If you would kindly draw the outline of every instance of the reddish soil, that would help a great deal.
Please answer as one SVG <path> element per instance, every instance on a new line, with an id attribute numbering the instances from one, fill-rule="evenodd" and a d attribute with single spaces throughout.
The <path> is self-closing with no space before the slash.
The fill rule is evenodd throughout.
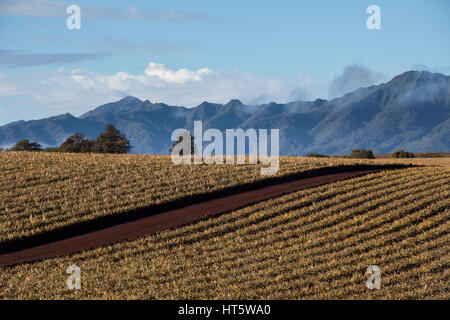
<path id="1" fill-rule="evenodd" d="M 21 250 L 0 255 L 0 266 L 7 266 L 38 261 L 49 258 L 67 255 L 109 245 L 121 241 L 132 240 L 166 230 L 176 228 L 204 218 L 214 216 L 228 212 L 262 201 L 300 190 L 359 176 L 381 170 L 368 169 L 356 171 L 331 174 L 301 179 L 269 186 L 255 190 L 206 201 L 139 219 L 83 234 Z"/>

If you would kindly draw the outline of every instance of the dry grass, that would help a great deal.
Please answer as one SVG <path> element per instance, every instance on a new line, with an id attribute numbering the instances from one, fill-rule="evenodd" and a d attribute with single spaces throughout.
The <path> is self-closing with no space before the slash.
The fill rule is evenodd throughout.
<path id="1" fill-rule="evenodd" d="M 0 152 L 0 242 L 53 230 L 80 222 L 137 208 L 161 203 L 188 196 L 217 190 L 263 179 L 268 177 L 260 175 L 260 165 L 173 165 L 169 156 L 43 153 L 11 152 Z M 285 157 L 280 160 L 279 176 L 320 167 L 369 162 L 373 161 L 337 159 L 325 159 L 291 158 Z"/>
<path id="2" fill-rule="evenodd" d="M 399 299 L 449 299 L 449 259 L 450 169 L 446 167 L 422 167 L 367 175 L 362 177 L 301 191 L 251 206 L 219 217 L 198 222 L 188 226 L 129 242 L 125 242 L 67 257 L 54 259 L 32 264 L 0 269 L 0 298 L 54 298 L 58 299 L 77 298 L 212 299 Z M 73 264 L 81 266 L 82 290 L 70 291 L 66 288 L 67 267 Z M 381 290 L 368 290 L 365 285 L 367 277 L 364 270 L 372 264 L 380 266 L 382 279 Z"/>

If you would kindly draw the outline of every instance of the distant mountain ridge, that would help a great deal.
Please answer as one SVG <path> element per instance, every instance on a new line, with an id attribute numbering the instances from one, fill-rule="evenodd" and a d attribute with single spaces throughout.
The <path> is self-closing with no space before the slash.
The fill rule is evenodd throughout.
<path id="1" fill-rule="evenodd" d="M 131 96 L 98 107 L 77 118 L 69 114 L 38 120 L 14 122 L 0 127 L 0 146 L 9 146 L 22 139 L 29 139 L 47 146 L 55 146 L 60 144 L 69 136 L 76 132 L 81 132 L 90 138 L 96 137 L 108 123 L 112 123 L 129 138 L 133 146 L 132 153 L 167 154 L 171 145 L 170 136 L 174 129 L 181 128 L 192 130 L 194 120 L 203 120 L 203 129 L 214 128 L 222 130 L 230 128 L 280 128 L 280 153 L 284 155 L 304 155 L 309 152 L 316 152 L 328 154 L 341 154 L 348 153 L 355 148 L 370 148 L 376 153 L 390 153 L 401 148 L 413 152 L 450 152 L 450 76 L 424 71 L 408 71 L 383 84 L 359 89 L 332 100 L 299 101 L 283 104 L 271 103 L 259 105 L 246 105 L 235 99 L 223 104 L 204 102 L 191 109 L 159 103 L 152 103 L 148 100 L 143 101 Z"/>

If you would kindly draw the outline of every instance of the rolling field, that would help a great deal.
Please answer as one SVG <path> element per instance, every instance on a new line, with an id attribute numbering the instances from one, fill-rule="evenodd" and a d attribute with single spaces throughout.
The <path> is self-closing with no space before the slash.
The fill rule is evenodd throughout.
<path id="1" fill-rule="evenodd" d="M 120 213 L 134 209 L 168 202 L 173 200 L 266 179 L 271 176 L 260 176 L 260 165 L 173 165 L 169 156 L 128 155 L 77 154 L 18 152 L 0 152 L 0 242 L 37 234 L 97 218 Z M 339 159 L 319 159 L 288 157 L 281 157 L 280 162 L 280 169 L 276 176 L 281 176 L 316 168 L 361 163 L 376 163 L 374 161 Z"/>
<path id="2" fill-rule="evenodd" d="M 160 203 L 192 195 L 221 189 L 266 178 L 260 175 L 259 166 L 249 165 L 232 166 L 228 165 L 173 165 L 170 158 L 162 156 L 79 154 L 7 152 L 0 152 L 0 231 L 0 241 L 18 238 L 55 229 L 76 223 L 137 208 Z M 329 165 L 329 160 L 295 161 L 287 158 L 281 160 L 281 168 L 278 174 L 281 175 Z"/>
<path id="3" fill-rule="evenodd" d="M 171 299 L 354 299 L 448 299 L 450 274 L 449 262 L 450 166 L 444 165 L 412 168 L 371 174 L 361 177 L 296 192 L 213 218 L 137 240 L 124 242 L 66 257 L 50 259 L 41 262 L 0 269 L 0 297 L 9 299 L 24 298 L 47 298 L 66 299 L 70 298 Z M 66 268 L 74 263 L 81 268 L 81 290 L 69 291 L 66 286 Z M 369 265 L 378 265 L 381 270 L 381 290 L 368 290 L 365 285 L 368 275 L 364 274 Z"/>

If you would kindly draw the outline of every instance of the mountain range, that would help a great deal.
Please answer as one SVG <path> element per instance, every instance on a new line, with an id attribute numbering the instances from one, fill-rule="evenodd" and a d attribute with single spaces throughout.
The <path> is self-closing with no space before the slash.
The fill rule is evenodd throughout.
<path id="1" fill-rule="evenodd" d="M 83 133 L 89 138 L 95 138 L 110 123 L 114 125 L 129 138 L 133 147 L 132 153 L 167 154 L 172 143 L 170 139 L 172 131 L 178 128 L 185 128 L 192 131 L 194 120 L 203 120 L 203 130 L 214 128 L 223 130 L 231 128 L 280 129 L 280 153 L 284 155 L 304 155 L 309 152 L 315 152 L 327 154 L 346 154 L 357 148 L 370 148 L 376 153 L 390 153 L 400 148 L 412 152 L 450 152 L 450 77 L 442 74 L 423 71 L 408 71 L 383 84 L 358 89 L 333 100 L 297 101 L 284 104 L 272 103 L 257 105 L 247 105 L 238 100 L 232 100 L 225 104 L 204 102 L 193 108 L 167 105 L 163 103 L 153 103 L 148 100 L 143 101 L 131 96 L 98 107 L 76 118 L 69 113 L 39 120 L 14 122 L 0 127 L 0 146 L 9 147 L 23 138 L 38 142 L 45 146 L 58 146 L 69 136 L 77 132 Z"/>

